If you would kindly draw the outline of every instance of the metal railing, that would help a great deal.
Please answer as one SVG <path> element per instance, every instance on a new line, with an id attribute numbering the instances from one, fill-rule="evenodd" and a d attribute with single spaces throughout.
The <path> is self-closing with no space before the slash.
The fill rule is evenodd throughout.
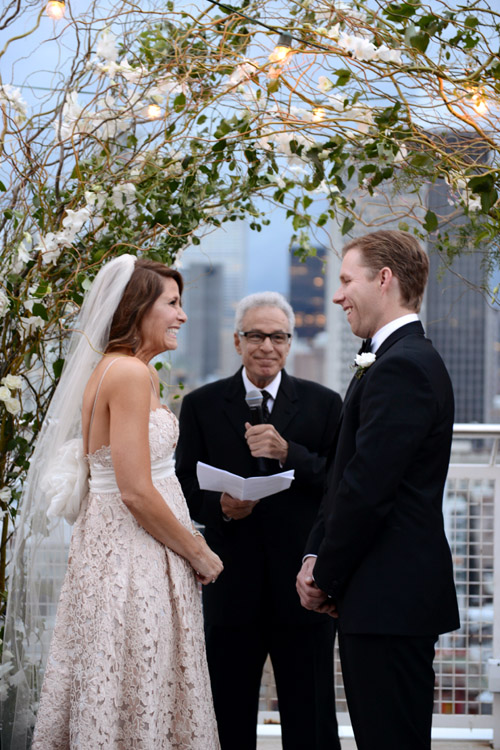
<path id="1" fill-rule="evenodd" d="M 446 531 L 452 552 L 461 620 L 460 630 L 441 636 L 437 645 L 435 662 L 436 682 L 433 726 L 437 728 L 493 729 L 495 749 L 500 750 L 500 487 L 500 424 L 455 424 L 454 440 L 443 505 Z M 265 669 L 261 696 L 261 719 L 278 721 L 276 694 L 270 664 Z M 340 725 L 349 725 L 349 721 L 337 649 L 334 655 L 337 711 Z M 496 570 L 494 565 L 495 559 L 499 562 Z"/>

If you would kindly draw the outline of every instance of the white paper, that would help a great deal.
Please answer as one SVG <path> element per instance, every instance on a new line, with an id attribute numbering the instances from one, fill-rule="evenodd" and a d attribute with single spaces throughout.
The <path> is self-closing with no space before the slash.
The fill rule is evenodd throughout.
<path id="1" fill-rule="evenodd" d="M 244 478 L 226 471 L 213 467 L 202 462 L 197 462 L 197 477 L 201 489 L 227 493 L 235 499 L 257 501 L 264 497 L 278 493 L 289 488 L 294 477 L 294 469 L 273 475 Z"/>

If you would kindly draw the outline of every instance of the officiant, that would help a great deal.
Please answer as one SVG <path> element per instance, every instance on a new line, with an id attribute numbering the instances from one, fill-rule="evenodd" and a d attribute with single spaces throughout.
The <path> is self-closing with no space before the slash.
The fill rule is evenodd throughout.
<path id="1" fill-rule="evenodd" d="M 224 574 L 203 592 L 207 654 L 222 750 L 255 750 L 260 685 L 265 661 L 270 654 L 276 682 L 284 750 L 340 750 L 335 712 L 323 709 L 334 702 L 332 651 L 335 623 L 331 617 L 302 609 L 295 588 L 296 569 L 300 567 L 304 546 L 322 498 L 326 461 L 340 416 L 341 400 L 338 394 L 316 383 L 290 376 L 284 369 L 293 336 L 294 312 L 284 296 L 274 292 L 263 292 L 244 297 L 236 308 L 234 342 L 243 365 L 234 376 L 203 386 L 184 397 L 180 415 L 180 435 L 177 450 L 177 471 L 193 518 L 205 526 L 206 541 L 224 562 Z M 294 469 L 296 476 L 289 489 L 256 502 L 238 500 L 228 495 L 200 490 L 196 475 L 196 462 L 200 461 L 245 477 Z M 261 424 L 254 424 L 245 396 L 256 390 L 262 394 Z"/>

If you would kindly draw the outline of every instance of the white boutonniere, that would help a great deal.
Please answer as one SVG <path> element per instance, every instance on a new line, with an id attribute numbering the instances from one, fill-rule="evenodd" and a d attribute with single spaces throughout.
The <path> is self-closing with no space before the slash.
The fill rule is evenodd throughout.
<path id="1" fill-rule="evenodd" d="M 352 367 L 356 369 L 355 375 L 358 379 L 361 378 L 365 371 L 375 362 L 376 358 L 376 354 L 371 352 L 364 352 L 364 353 L 356 355 Z"/>

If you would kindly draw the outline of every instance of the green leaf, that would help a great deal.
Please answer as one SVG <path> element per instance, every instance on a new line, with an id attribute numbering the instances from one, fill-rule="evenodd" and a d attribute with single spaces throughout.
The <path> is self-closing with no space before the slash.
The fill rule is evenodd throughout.
<path id="1" fill-rule="evenodd" d="M 465 19 L 464 26 L 468 28 L 475 28 L 479 25 L 479 21 L 477 17 L 473 16 L 469 16 Z"/>
<path id="2" fill-rule="evenodd" d="M 333 72 L 333 75 L 337 76 L 337 80 L 332 84 L 335 86 L 342 86 L 346 85 L 349 81 L 351 77 L 351 72 L 346 69 L 340 69 Z"/>
<path id="3" fill-rule="evenodd" d="M 182 92 L 175 97 L 174 102 L 174 108 L 176 112 L 182 111 L 182 109 L 184 109 L 186 102 L 186 98 L 185 94 Z"/>
<path id="4" fill-rule="evenodd" d="M 59 378 L 61 374 L 64 364 L 64 359 L 60 358 L 59 357 L 52 365 L 53 371 L 55 378 Z"/>
<path id="5" fill-rule="evenodd" d="M 425 216 L 424 225 L 423 225 L 425 230 L 430 233 L 436 231 L 438 227 L 438 220 L 436 214 L 430 210 L 428 210 Z"/>
<path id="6" fill-rule="evenodd" d="M 6 190 L 6 188 L 3 182 L 1 180 L 0 183 L 0 191 L 5 192 Z"/>
<path id="7" fill-rule="evenodd" d="M 280 79 L 279 77 L 269 82 L 268 86 L 267 84 L 267 90 L 269 94 L 271 94 L 275 93 L 279 90 L 280 86 Z"/>
<path id="8" fill-rule="evenodd" d="M 345 217 L 344 221 L 342 225 L 341 230 L 342 235 L 344 235 L 348 233 L 354 226 L 354 221 L 349 217 Z"/>
<path id="9" fill-rule="evenodd" d="M 403 3 L 399 4 L 394 2 L 387 5 L 388 6 L 382 10 L 383 14 L 387 16 L 388 19 L 395 22 L 399 22 L 409 18 L 416 13 L 419 4 L 418 2 L 412 3 Z"/>
<path id="10" fill-rule="evenodd" d="M 34 303 L 32 309 L 33 315 L 41 317 L 44 321 L 48 321 L 48 316 L 47 311 L 44 305 L 40 303 Z"/>
<path id="11" fill-rule="evenodd" d="M 167 225 L 170 223 L 170 216 L 168 212 L 163 209 L 161 209 L 155 213 L 154 217 L 154 221 L 156 224 Z"/>
<path id="12" fill-rule="evenodd" d="M 415 49 L 419 50 L 420 52 L 424 53 L 429 45 L 430 39 L 429 35 L 425 32 L 419 31 L 405 35 L 407 43 Z"/>
<path id="13" fill-rule="evenodd" d="M 489 174 L 482 174 L 474 177 L 469 180 L 468 185 L 469 190 L 474 193 L 479 194 L 486 193 L 492 190 L 494 186 L 494 179 L 493 175 Z"/>
<path id="14" fill-rule="evenodd" d="M 227 143 L 226 139 L 222 138 L 217 143 L 216 142 L 212 148 L 212 151 L 216 153 L 221 152 L 226 148 L 227 144 Z"/>

